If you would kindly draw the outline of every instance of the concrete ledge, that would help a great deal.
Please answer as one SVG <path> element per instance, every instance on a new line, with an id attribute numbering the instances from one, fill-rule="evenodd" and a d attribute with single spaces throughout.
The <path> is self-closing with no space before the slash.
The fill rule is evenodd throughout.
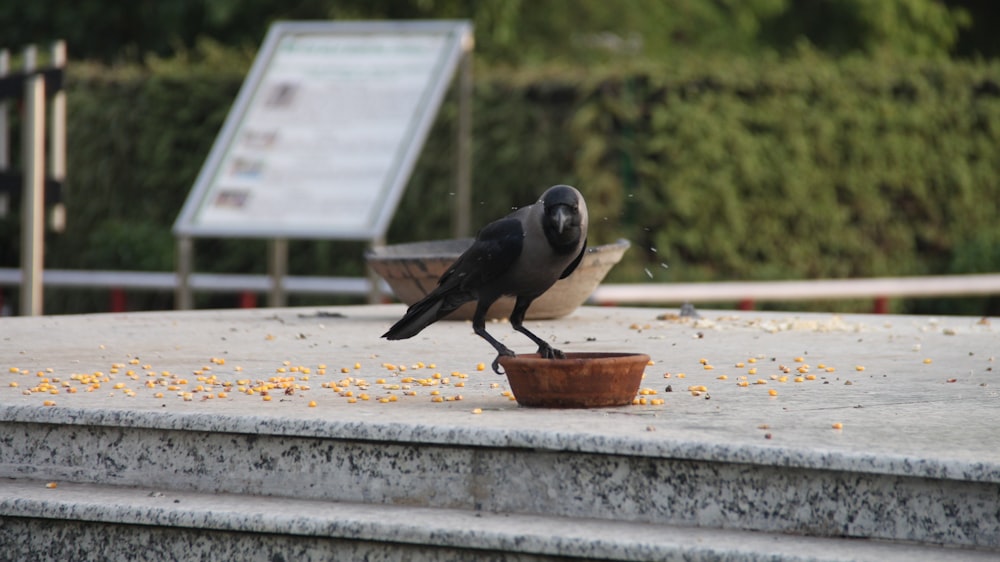
<path id="1" fill-rule="evenodd" d="M 530 323 L 531 328 L 568 351 L 642 351 L 654 357 L 643 384 L 665 400 L 662 405 L 576 411 L 524 410 L 502 395 L 506 379 L 475 367 L 493 357 L 465 322 L 442 322 L 411 340 L 389 343 L 377 337 L 403 312 L 399 305 L 312 310 L 283 309 L 0 319 L 0 476 L 124 486 L 156 485 L 159 489 L 361 503 L 390 508 L 405 506 L 670 525 L 678 524 L 835 537 L 844 535 L 1000 548 L 1000 454 L 993 437 L 1000 422 L 995 364 L 997 331 L 987 319 L 704 312 L 701 321 L 684 320 L 656 310 L 583 308 L 561 321 Z M 295 377 L 301 386 L 267 400 L 236 391 L 236 379 L 266 380 L 287 365 L 329 365 L 330 374 Z M 373 399 L 352 404 L 321 384 L 347 376 L 367 378 Z M 430 377 L 433 370 L 412 365 L 418 361 L 430 363 L 453 382 L 414 387 L 413 396 L 391 387 L 410 377 Z M 98 371 L 108 382 L 89 393 L 71 375 Z M 519 351 L 526 341 L 499 322 L 488 329 Z M 810 379 L 778 381 L 786 370 L 809 364 Z M 42 379 L 55 381 L 59 394 L 29 390 Z M 214 389 L 197 390 L 206 371 L 217 377 Z M 134 378 L 112 365 L 138 364 Z M 412 366 L 408 371 L 388 370 L 382 362 Z M 232 389 L 225 398 L 215 396 L 223 380 Z M 432 389 L 444 396 L 463 400 L 432 402 Z M 213 357 L 226 357 L 225 366 L 209 362 Z M 168 381 L 182 391 L 164 392 Z"/>
<path id="2" fill-rule="evenodd" d="M 168 551 L 177 559 L 219 558 L 249 560 L 273 560 L 275 553 L 294 560 L 322 560 L 331 555 L 380 555 L 420 560 L 460 560 L 465 559 L 528 560 L 564 557 L 613 560 L 858 560 L 901 561 L 946 559 L 953 560 L 989 560 L 994 553 L 874 541 L 805 538 L 788 535 L 524 515 L 499 514 L 486 512 L 309 501 L 281 498 L 254 498 L 223 494 L 198 494 L 150 489 L 67 484 L 48 490 L 41 481 L 1 479 L 0 484 L 0 543 L 20 548 L 23 557 L 59 559 L 102 552 L 113 558 L 137 559 Z M 33 537 L 30 543 L 20 540 L 25 536 Z"/>
<path id="3" fill-rule="evenodd" d="M 850 536 L 969 546 L 1000 547 L 1000 485 L 995 483 L 795 467 L 778 464 L 746 463 L 637 455 L 545 450 L 539 448 L 428 443 L 280 434 L 151 429 L 122 426 L 63 425 L 4 422 L 2 473 L 15 477 L 124 486 L 156 485 L 159 489 L 296 498 L 387 505 L 402 505 L 740 529 L 827 537 Z"/>

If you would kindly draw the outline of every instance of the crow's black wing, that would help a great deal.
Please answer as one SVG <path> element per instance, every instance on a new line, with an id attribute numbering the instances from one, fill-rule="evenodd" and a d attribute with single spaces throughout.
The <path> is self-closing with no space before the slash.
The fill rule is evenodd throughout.
<path id="1" fill-rule="evenodd" d="M 504 218 L 489 224 L 482 229 L 473 243 L 439 279 L 439 287 L 454 287 L 466 291 L 473 291 L 506 272 L 517 260 L 523 248 L 524 230 L 520 221 L 515 218 Z"/>

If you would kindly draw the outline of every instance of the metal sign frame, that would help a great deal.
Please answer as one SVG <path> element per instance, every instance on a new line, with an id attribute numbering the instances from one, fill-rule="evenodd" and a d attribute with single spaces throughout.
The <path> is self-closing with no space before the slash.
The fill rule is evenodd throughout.
<path id="1" fill-rule="evenodd" d="M 177 262 L 178 284 L 175 306 L 180 309 L 192 308 L 193 304 L 189 281 L 192 270 L 194 238 L 202 237 L 271 239 L 268 267 L 272 280 L 270 306 L 284 306 L 283 278 L 286 270 L 287 239 L 322 239 L 367 240 L 374 244 L 382 242 L 425 141 L 454 75 L 459 71 L 456 167 L 456 192 L 453 227 L 456 236 L 467 236 L 470 195 L 471 77 L 472 25 L 467 20 L 391 22 L 279 22 L 272 25 L 204 164 L 173 228 L 177 241 Z M 330 215 L 340 214 L 349 225 L 339 224 L 335 216 L 321 223 L 284 218 L 280 220 L 267 216 L 240 217 L 236 220 L 205 220 L 208 207 L 222 208 L 231 201 L 233 192 L 225 192 L 219 184 L 220 173 L 228 166 L 231 173 L 235 166 L 233 152 L 249 113 L 265 101 L 264 81 L 270 80 L 273 94 L 275 55 L 299 38 L 311 39 L 310 48 L 323 48 L 322 39 L 357 38 L 351 48 L 360 49 L 366 38 L 376 47 L 369 51 L 377 53 L 379 42 L 389 45 L 383 51 L 389 51 L 395 38 L 400 53 L 404 53 L 406 40 L 418 45 L 437 45 L 433 61 L 422 59 L 423 69 L 429 71 L 415 104 L 412 96 L 406 98 L 413 112 L 406 115 L 405 131 L 396 140 L 389 167 L 377 188 L 338 192 L 366 200 L 367 208 L 360 209 L 332 200 L 310 206 L 308 212 L 329 208 Z M 370 59 L 361 73 L 369 72 L 380 60 Z M 370 277 L 373 300 L 379 298 L 374 277 Z M 396 69 L 408 73 L 412 70 L 396 62 Z M 383 76 L 391 78 L 392 68 L 385 68 Z M 347 73 L 343 78 L 348 88 L 352 77 Z M 339 179 L 331 172 L 328 180 L 332 183 Z M 350 49 L 341 49 L 348 58 L 352 56 Z M 236 192 L 235 205 L 243 204 Z M 318 66 L 320 73 L 331 68 Z M 314 183 L 313 194 L 320 192 Z"/>
<path id="2" fill-rule="evenodd" d="M 173 228 L 176 236 L 372 240 L 384 236 L 455 71 L 473 42 L 469 21 L 440 21 L 372 22 L 279 22 L 272 25 Z M 247 141 L 247 120 L 260 120 L 280 84 L 282 71 L 275 59 L 291 64 L 302 58 L 304 66 L 292 80 L 289 89 L 304 85 L 300 82 L 325 80 L 322 87 L 343 92 L 348 105 L 357 103 L 359 111 L 367 111 L 365 104 L 377 105 L 377 98 L 413 103 L 413 113 L 398 115 L 399 130 L 391 130 L 385 139 L 377 136 L 388 121 L 375 115 L 354 117 L 351 107 L 337 107 L 333 104 L 317 108 L 313 114 L 328 124 L 344 118 L 357 121 L 353 131 L 365 130 L 365 118 L 372 122 L 375 148 L 358 158 L 375 160 L 361 174 L 369 173 L 372 179 L 353 183 L 343 169 L 332 167 L 337 154 L 326 155 L 326 161 L 316 158 L 316 147 L 308 146 L 314 157 L 303 156 L 289 164 L 294 148 L 282 148 L 272 160 L 285 159 L 287 169 L 318 167 L 307 188 L 296 184 L 301 178 L 252 190 L 231 190 L 223 184 L 240 178 L 233 169 L 242 165 L 251 177 L 257 165 L 269 166 L 267 160 L 241 160 L 240 152 Z M 305 210 L 311 214 L 318 205 L 305 204 L 311 194 L 328 202 L 331 190 L 361 201 L 352 207 L 342 200 L 327 210 L 332 216 L 340 212 L 340 222 L 334 217 L 324 223 L 317 214 L 309 218 L 285 216 L 297 208 L 291 202 L 299 192 Z M 255 216 L 241 216 L 243 209 L 227 212 L 227 205 L 240 206 L 248 193 L 262 202 L 266 196 L 289 206 L 258 204 Z M 315 137 L 342 148 L 347 144 L 341 133 L 331 131 Z M 408 59 L 423 65 L 413 76 L 404 76 Z M 324 167 L 332 169 L 325 185 L 316 184 Z M 367 85 L 378 80 L 386 84 L 381 91 Z M 269 217 L 260 211 L 265 206 L 276 213 Z M 394 87 L 404 92 L 405 99 L 391 92 Z M 407 95 L 419 91 L 419 100 Z M 293 103 L 319 100 L 296 100 L 292 92 Z M 397 83 L 406 84 L 408 89 L 399 89 Z M 411 43 L 393 46 L 393 41 Z M 282 199 L 281 190 L 291 193 Z M 357 66 L 359 59 L 369 66 Z M 379 173 L 388 164 L 384 177 Z M 381 178 L 381 185 L 371 186 Z"/>

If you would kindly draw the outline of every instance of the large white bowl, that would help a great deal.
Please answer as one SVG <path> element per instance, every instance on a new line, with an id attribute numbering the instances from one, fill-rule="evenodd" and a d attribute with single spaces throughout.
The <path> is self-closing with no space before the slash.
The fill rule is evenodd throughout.
<path id="1" fill-rule="evenodd" d="M 424 296 L 436 286 L 439 278 L 472 243 L 472 238 L 420 242 L 374 247 L 366 253 L 365 258 L 369 266 L 388 283 L 396 297 L 407 305 L 412 304 Z M 568 278 L 560 280 L 548 291 L 532 303 L 526 314 L 527 319 L 550 319 L 568 315 L 587 300 L 609 271 L 621 258 L 630 245 L 627 240 L 621 239 L 614 243 L 588 248 L 580 265 Z M 489 319 L 508 317 L 513 308 L 514 298 L 503 297 L 492 306 L 488 314 Z M 449 315 L 449 319 L 472 319 L 476 303 L 468 303 Z"/>

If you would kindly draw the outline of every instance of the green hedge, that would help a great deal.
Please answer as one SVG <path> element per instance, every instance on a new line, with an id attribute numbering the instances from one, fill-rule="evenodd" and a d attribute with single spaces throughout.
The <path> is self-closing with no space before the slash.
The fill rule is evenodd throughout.
<path id="1" fill-rule="evenodd" d="M 1000 62 L 828 59 L 807 51 L 791 59 L 698 59 L 612 68 L 477 69 L 474 117 L 473 224 L 477 225 L 534 200 L 544 187 L 557 183 L 577 184 L 589 199 L 593 245 L 628 237 L 634 246 L 609 278 L 614 281 L 663 281 L 834 278 L 1000 270 L 998 219 L 1000 215 Z M 48 237 L 47 267 L 65 268 L 170 270 L 173 258 L 170 229 L 249 66 L 249 55 L 212 53 L 198 60 L 155 61 L 146 67 L 76 66 L 69 77 L 69 231 Z M 390 242 L 449 237 L 455 103 L 446 102 L 388 234 Z M 296 274 L 359 275 L 361 243 L 294 242 L 290 270 Z M 262 242 L 208 239 L 197 244 L 200 271 L 259 272 L 265 268 Z M 46 303 L 50 312 L 104 309 L 104 296 L 93 302 L 76 294 Z M 16 241 L 9 238 L 2 266 L 16 266 Z M 0 222 L 4 232 L 16 232 L 12 217 Z M 137 308 L 156 299 L 136 295 Z M 217 298 L 202 305 L 226 305 Z"/>

